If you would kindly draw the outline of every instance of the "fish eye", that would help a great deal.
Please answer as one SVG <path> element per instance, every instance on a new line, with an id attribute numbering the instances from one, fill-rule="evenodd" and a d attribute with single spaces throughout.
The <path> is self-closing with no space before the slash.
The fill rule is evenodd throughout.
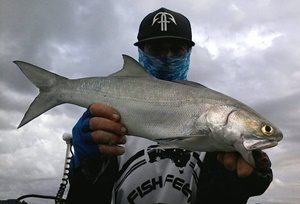
<path id="1" fill-rule="evenodd" d="M 273 127 L 268 125 L 264 125 L 261 129 L 263 134 L 268 135 L 266 136 L 271 136 L 272 135 L 274 131 Z"/>

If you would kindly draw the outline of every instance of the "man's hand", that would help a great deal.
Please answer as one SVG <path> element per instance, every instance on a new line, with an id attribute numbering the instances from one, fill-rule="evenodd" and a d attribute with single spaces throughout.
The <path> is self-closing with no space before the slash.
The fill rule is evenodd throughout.
<path id="1" fill-rule="evenodd" d="M 72 132 L 73 136 L 72 143 L 74 147 L 75 153 L 74 162 L 76 167 L 78 167 L 82 159 L 96 156 L 102 154 L 117 156 L 123 154 L 125 150 L 120 144 L 125 144 L 126 140 L 125 134 L 127 133 L 127 129 L 120 121 L 120 116 L 118 112 L 114 109 L 106 105 L 102 104 L 92 104 L 86 112 L 82 116 L 74 127 Z"/>
<path id="2" fill-rule="evenodd" d="M 120 116 L 118 112 L 114 109 L 106 105 L 102 104 L 92 104 L 89 108 L 90 114 L 91 112 L 92 117 L 89 122 L 89 126 L 91 130 L 91 134 L 93 142 L 97 144 L 101 153 L 106 154 L 118 156 L 124 154 L 124 147 L 118 145 L 121 144 L 125 144 L 126 140 L 126 136 L 127 130 L 125 126 L 120 122 Z"/>
<path id="3" fill-rule="evenodd" d="M 236 171 L 238 176 L 238 177 L 243 178 L 249 176 L 254 170 L 254 168 L 244 160 L 238 152 L 222 152 L 217 155 L 217 158 L 220 163 L 223 164 L 226 169 L 230 171 Z M 270 169 L 271 165 L 271 160 L 270 162 L 269 158 L 266 153 L 260 150 L 253 151 L 253 153 L 256 164 L 256 165 L 255 169 L 261 172 L 264 172 Z"/>

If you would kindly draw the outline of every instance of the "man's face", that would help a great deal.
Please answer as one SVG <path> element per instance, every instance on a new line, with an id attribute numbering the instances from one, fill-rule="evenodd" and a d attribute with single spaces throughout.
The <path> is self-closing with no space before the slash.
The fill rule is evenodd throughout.
<path id="1" fill-rule="evenodd" d="M 152 56 L 181 56 L 185 54 L 190 47 L 187 43 L 186 41 L 178 39 L 159 39 L 155 40 L 146 41 L 142 47 L 142 48 L 145 53 Z"/>

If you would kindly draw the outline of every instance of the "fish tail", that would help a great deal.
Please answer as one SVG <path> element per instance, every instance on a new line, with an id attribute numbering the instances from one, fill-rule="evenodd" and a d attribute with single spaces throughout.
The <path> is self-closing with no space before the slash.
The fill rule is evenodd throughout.
<path id="1" fill-rule="evenodd" d="M 28 63 L 20 61 L 13 61 L 21 70 L 24 74 L 35 86 L 39 88 L 40 93 L 39 94 L 30 105 L 18 127 L 19 128 L 29 122 L 43 113 L 60 104 L 62 104 L 62 101 L 60 101 L 55 90 L 57 90 L 57 85 L 68 79 L 59 75 L 55 74 L 44 69 Z"/>

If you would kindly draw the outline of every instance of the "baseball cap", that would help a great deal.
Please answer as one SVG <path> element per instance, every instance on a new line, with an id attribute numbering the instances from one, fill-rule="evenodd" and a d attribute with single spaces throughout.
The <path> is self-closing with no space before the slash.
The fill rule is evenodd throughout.
<path id="1" fill-rule="evenodd" d="M 189 20 L 183 15 L 177 12 L 175 12 L 165 8 L 161 8 L 147 15 L 142 21 L 139 27 L 138 37 L 137 35 L 138 42 L 134 43 L 135 46 L 138 46 L 142 44 L 147 41 L 152 40 L 158 39 L 169 38 L 184 40 L 191 46 L 193 46 L 196 44 L 192 41 L 192 37 L 191 26 Z"/>

